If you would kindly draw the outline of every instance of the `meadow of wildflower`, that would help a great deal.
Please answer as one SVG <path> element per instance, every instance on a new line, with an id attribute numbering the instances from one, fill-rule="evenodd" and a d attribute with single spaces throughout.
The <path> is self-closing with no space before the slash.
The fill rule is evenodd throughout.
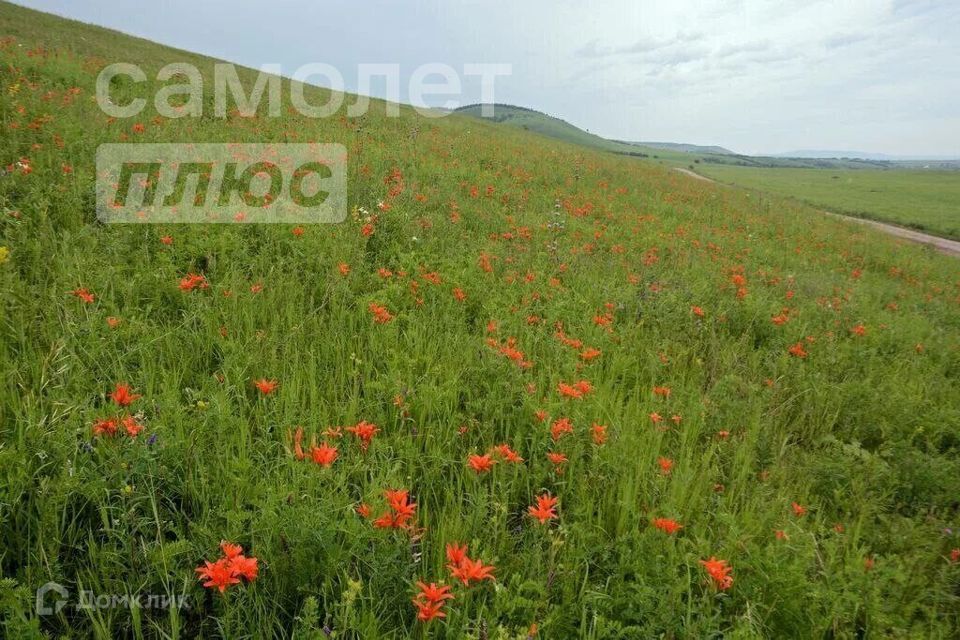
<path id="1" fill-rule="evenodd" d="M 380 102 L 363 118 L 283 116 L 162 118 L 147 110 L 135 119 L 110 119 L 93 100 L 93 83 L 104 64 L 123 60 L 144 66 L 150 81 L 124 90 L 153 95 L 156 68 L 181 59 L 209 70 L 212 60 L 1 3 L 0 8 L 0 297 L 3 307 L 0 353 L 0 622 L 5 637 L 262 638 L 951 638 L 960 635 L 960 261 L 822 215 L 793 201 L 755 198 L 632 158 L 585 149 L 457 116 L 427 120 L 406 107 L 389 118 Z M 109 225 L 96 221 L 93 156 L 102 142 L 336 142 L 348 147 L 350 216 L 344 223 L 323 225 Z M 80 592 L 106 596 L 167 596 L 183 606 L 76 606 Z M 39 610 L 36 590 L 53 581 L 71 594 L 64 607 Z"/>

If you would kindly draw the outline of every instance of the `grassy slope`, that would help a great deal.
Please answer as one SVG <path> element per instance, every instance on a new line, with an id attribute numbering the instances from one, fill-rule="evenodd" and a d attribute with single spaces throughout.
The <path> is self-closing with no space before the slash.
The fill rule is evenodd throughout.
<path id="1" fill-rule="evenodd" d="M 796 197 L 818 206 L 839 212 L 888 221 L 924 230 L 942 236 L 960 239 L 960 171 L 902 170 L 875 171 L 861 170 L 755 169 L 704 164 L 697 167 L 698 171 L 719 181 L 759 189 L 769 193 Z"/>
<path id="2" fill-rule="evenodd" d="M 386 118 L 380 104 L 361 123 L 345 118 L 212 118 L 167 120 L 108 121 L 91 98 L 95 76 L 106 61 L 145 61 L 152 70 L 184 53 L 0 3 L 0 73 L 3 173 L 0 177 L 0 296 L 4 309 L 0 331 L 0 570 L 0 607 L 7 637 L 32 638 L 41 633 L 104 637 L 321 637 L 324 624 L 351 639 L 426 637 L 410 603 L 415 579 L 449 582 L 443 545 L 458 540 L 496 570 L 497 582 L 457 589 L 444 621 L 432 621 L 429 638 L 523 638 L 534 621 L 546 638 L 957 636 L 958 566 L 946 560 L 959 528 L 960 317 L 957 261 L 816 215 L 789 200 L 764 202 L 651 165 L 464 118 Z M 92 212 L 93 156 L 99 142 L 131 141 L 336 140 L 351 153 L 350 202 L 370 210 L 389 202 L 365 237 L 361 221 L 294 231 L 289 226 L 102 226 Z M 48 579 L 99 593 L 186 594 L 190 609 L 76 611 L 36 618 L 33 591 Z M 220 595 L 199 586 L 192 568 L 217 556 L 221 539 L 235 540 L 261 560 L 260 578 Z M 351 436 L 335 440 L 341 455 L 329 470 L 293 458 L 288 431 L 303 424 L 307 439 L 362 419 L 382 428 L 365 454 Z M 382 512 L 384 489 L 410 489 L 422 534 L 377 529 L 354 512 L 361 501 Z M 92 422 L 121 413 L 105 395 L 122 380 L 144 395 L 130 407 L 147 427 L 137 438 L 92 438 Z M 479 476 L 466 466 L 467 456 L 506 442 L 526 460 Z M 559 497 L 558 521 L 542 527 L 524 513 L 544 489 Z M 736 581 L 718 593 L 697 561 L 712 556 L 730 561 Z M 594 389 L 579 401 L 560 397 L 557 383 L 585 379 Z M 177 283 L 188 272 L 204 273 L 210 289 L 182 292 Z M 655 517 L 676 518 L 685 528 L 671 537 L 648 524 Z M 513 340 L 533 367 L 520 368 L 499 349 Z M 564 415 L 575 431 L 553 442 L 548 424 Z M 279 379 L 279 389 L 264 397 L 251 384 L 258 377 Z M 375 325 L 368 304 L 386 305 L 395 319 Z M 609 439 L 600 447 L 591 440 L 591 424 L 607 424 Z M 546 458 L 548 450 L 569 456 L 560 474 Z M 96 293 L 90 305 L 66 293 L 79 286 Z M 802 360 L 787 353 L 800 340 L 810 354 Z M 602 353 L 588 362 L 580 355 L 588 346 Z M 672 389 L 667 399 L 651 393 L 658 384 Z M 23 157 L 33 169 L 28 175 L 13 164 Z M 770 322 L 786 308 L 787 324 Z M 674 461 L 665 475 L 657 458 Z"/>

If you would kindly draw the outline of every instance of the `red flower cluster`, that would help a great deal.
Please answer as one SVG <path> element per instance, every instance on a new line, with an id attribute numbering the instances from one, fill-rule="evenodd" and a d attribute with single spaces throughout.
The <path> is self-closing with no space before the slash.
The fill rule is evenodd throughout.
<path id="1" fill-rule="evenodd" d="M 384 494 L 390 509 L 373 522 L 374 526 L 378 528 L 384 528 L 407 529 L 411 528 L 411 521 L 416 512 L 417 504 L 409 502 L 408 490 L 386 490 Z"/>
<path id="2" fill-rule="evenodd" d="M 484 473 L 490 471 L 499 458 L 504 462 L 516 464 L 522 464 L 525 460 L 506 443 L 490 447 L 487 453 L 482 455 L 474 454 L 469 455 L 467 459 L 467 465 L 477 473 Z"/>
<path id="3" fill-rule="evenodd" d="M 470 559 L 467 555 L 467 546 L 449 542 L 446 546 L 446 555 L 449 563 L 448 568 L 453 578 L 461 582 L 465 586 L 469 586 L 470 582 L 478 582 L 486 579 L 495 580 L 493 573 L 494 567 L 485 565 L 481 561 Z M 419 591 L 413 598 L 412 602 L 417 611 L 417 619 L 424 622 L 439 618 L 446 618 L 446 613 L 442 610 L 448 600 L 453 600 L 455 596 L 451 592 L 451 587 L 447 585 L 417 581 L 416 585 Z"/>
<path id="4" fill-rule="evenodd" d="M 560 382 L 558 384 L 557 391 L 561 396 L 575 399 L 579 399 L 591 392 L 593 388 L 590 382 L 586 380 L 581 380 L 571 384 Z"/>
<path id="5" fill-rule="evenodd" d="M 395 318 L 386 307 L 375 303 L 370 303 L 368 308 L 374 319 L 377 324 L 386 324 Z"/>
<path id="6" fill-rule="evenodd" d="M 418 580 L 416 584 L 420 591 L 412 600 L 412 602 L 418 611 L 417 619 L 421 621 L 429 621 L 435 618 L 442 618 L 447 616 L 442 610 L 446 600 L 454 599 L 453 595 L 450 591 L 451 587 L 434 583 L 426 584 Z"/>
<path id="7" fill-rule="evenodd" d="M 446 554 L 449 563 L 447 567 L 452 577 L 460 581 L 466 586 L 473 582 L 478 582 L 486 579 L 495 580 L 493 573 L 495 567 L 483 564 L 481 560 L 472 560 L 467 555 L 467 547 L 456 543 L 446 544 Z"/>
<path id="8" fill-rule="evenodd" d="M 209 284 L 207 281 L 205 276 L 201 274 L 189 273 L 179 281 L 179 288 L 183 291 L 188 292 L 197 289 L 205 289 L 209 288 Z"/>
<path id="9" fill-rule="evenodd" d="M 502 343 L 498 342 L 495 338 L 487 338 L 487 345 L 494 349 L 521 368 L 527 369 L 532 367 L 533 363 L 527 360 L 523 352 L 516 348 L 516 338 L 510 337 Z"/>
<path id="10" fill-rule="evenodd" d="M 221 594 L 232 585 L 241 583 L 241 577 L 249 583 L 256 579 L 258 575 L 258 559 L 254 557 L 245 557 L 241 546 L 224 541 L 219 545 L 224 555 L 215 562 L 204 561 L 204 565 L 195 569 L 199 580 L 204 581 L 203 586 L 207 588 L 217 588 Z"/>
<path id="11" fill-rule="evenodd" d="M 129 414 L 125 414 L 121 417 L 114 417 L 96 420 L 93 425 L 92 430 L 94 436 L 103 436 L 114 437 L 120 433 L 120 427 L 130 437 L 136 437 L 145 427 L 138 422 L 137 418 Z M 109 396 L 118 407 L 127 407 L 142 395 L 133 393 L 131 387 L 124 383 L 118 383 Z"/>
<path id="12" fill-rule="evenodd" d="M 69 293 L 82 301 L 87 304 L 93 303 L 95 300 L 95 294 L 91 293 L 88 289 L 84 288 L 79 288 L 69 292 Z"/>

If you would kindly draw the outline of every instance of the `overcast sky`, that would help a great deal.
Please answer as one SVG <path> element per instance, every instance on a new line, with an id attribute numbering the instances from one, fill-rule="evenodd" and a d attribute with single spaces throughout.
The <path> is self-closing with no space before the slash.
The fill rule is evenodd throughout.
<path id="1" fill-rule="evenodd" d="M 20 4 L 112 28 L 174 46 L 257 67 L 265 63 L 281 63 L 286 76 L 306 62 L 327 62 L 341 70 L 349 89 L 356 89 L 358 63 L 398 63 L 404 78 L 423 62 L 442 62 L 461 70 L 464 63 L 512 63 L 512 76 L 496 80 L 496 100 L 541 110 L 608 138 L 722 145 L 742 153 L 779 152 L 801 149 L 853 150 L 894 154 L 960 156 L 960 0 L 440 0 L 270 0 L 165 0 L 133 3 L 128 0 L 16 0 Z M 480 87 L 465 82 L 462 104 L 477 102 Z"/>

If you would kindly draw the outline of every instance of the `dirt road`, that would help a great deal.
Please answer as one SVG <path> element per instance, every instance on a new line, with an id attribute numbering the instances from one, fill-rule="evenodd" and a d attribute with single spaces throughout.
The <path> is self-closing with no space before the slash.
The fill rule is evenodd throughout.
<path id="1" fill-rule="evenodd" d="M 898 226 L 867 219 L 837 214 L 827 211 L 822 212 L 828 215 L 847 221 L 867 225 L 894 236 L 916 242 L 930 245 L 942 253 L 956 257 L 960 257 L 960 242 L 935 236 Z M 690 177 L 712 183 L 719 184 L 714 180 L 690 170 L 683 168 L 675 168 L 675 170 Z"/>

